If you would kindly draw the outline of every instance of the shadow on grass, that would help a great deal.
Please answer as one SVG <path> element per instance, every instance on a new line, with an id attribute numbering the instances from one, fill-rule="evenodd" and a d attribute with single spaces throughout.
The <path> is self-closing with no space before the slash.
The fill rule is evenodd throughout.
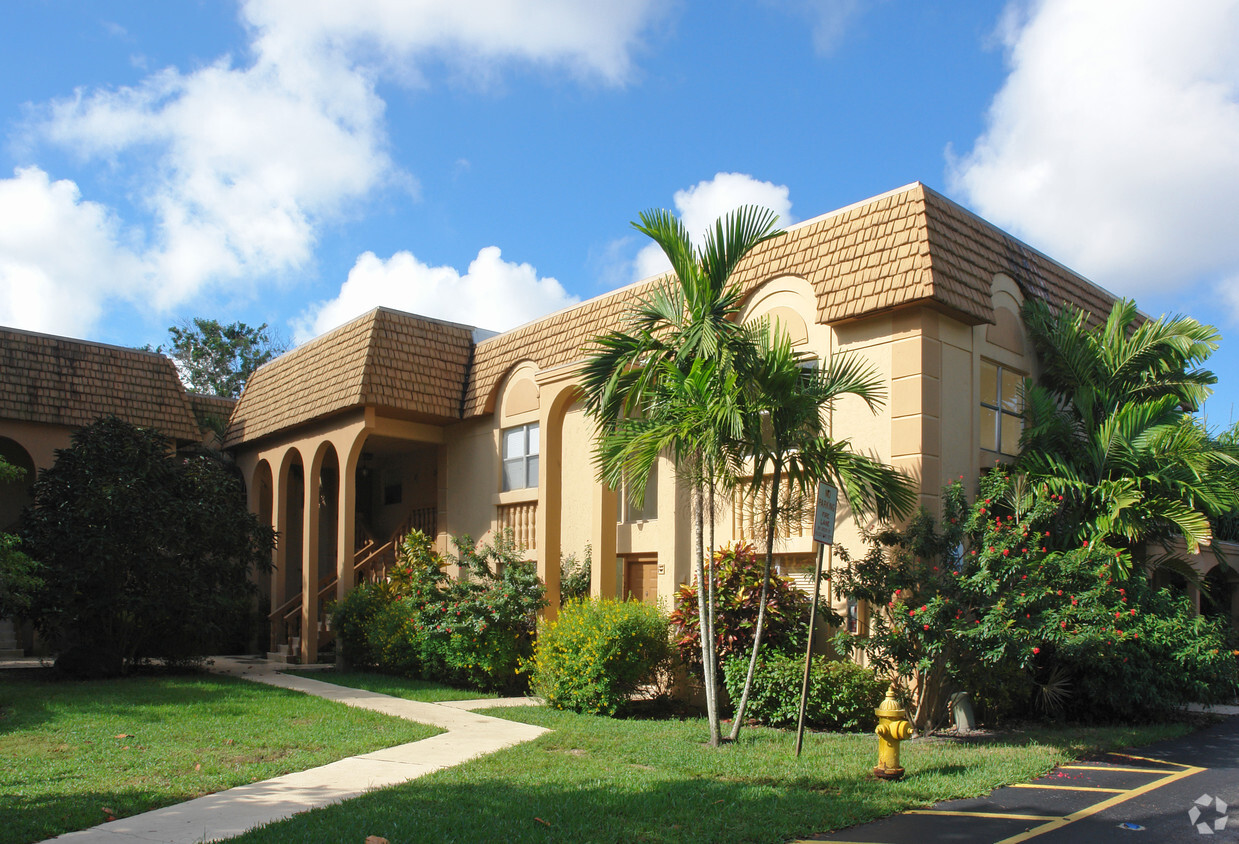
<path id="1" fill-rule="evenodd" d="M 154 804 L 170 802 L 168 795 L 154 790 L 125 789 L 120 790 L 77 792 L 66 794 L 52 794 L 30 798 L 9 796 L 0 800 L 0 844 L 29 844 L 62 834 L 95 826 L 114 818 L 126 817 L 146 811 Z"/>

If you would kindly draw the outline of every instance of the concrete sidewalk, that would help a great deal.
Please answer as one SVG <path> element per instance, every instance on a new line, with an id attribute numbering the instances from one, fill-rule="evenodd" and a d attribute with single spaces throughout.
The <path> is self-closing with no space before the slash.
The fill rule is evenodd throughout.
<path id="1" fill-rule="evenodd" d="M 543 728 L 494 718 L 469 710 L 497 706 L 527 705 L 533 702 L 526 698 L 489 699 L 441 704 L 416 702 L 327 683 L 300 675 L 280 673 L 289 666 L 251 657 L 215 657 L 211 671 L 289 689 L 441 728 L 446 731 L 430 738 L 345 759 L 316 768 L 207 795 L 188 802 L 121 819 L 49 840 L 69 844 L 186 844 L 230 838 L 259 825 L 287 818 L 294 814 L 348 799 L 374 789 L 394 785 L 533 739 L 547 731 Z"/>

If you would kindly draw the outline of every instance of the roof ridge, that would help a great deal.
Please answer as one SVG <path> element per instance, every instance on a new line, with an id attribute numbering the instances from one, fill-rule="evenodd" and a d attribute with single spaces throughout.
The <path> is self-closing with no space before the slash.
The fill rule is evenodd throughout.
<path id="1" fill-rule="evenodd" d="M 26 337 L 37 338 L 84 346 L 88 346 L 171 360 L 167 355 L 157 351 L 113 344 L 81 338 L 76 338 L 33 331 L 9 326 L 0 326 L 0 333 L 7 333 Z"/>
<path id="2" fill-rule="evenodd" d="M 935 200 L 942 202 L 1000 236 L 1013 242 L 1082 282 L 1105 299 L 1115 299 L 1114 294 L 1082 274 L 983 217 L 963 204 L 926 185 L 920 183 L 927 200 L 931 197 Z"/>

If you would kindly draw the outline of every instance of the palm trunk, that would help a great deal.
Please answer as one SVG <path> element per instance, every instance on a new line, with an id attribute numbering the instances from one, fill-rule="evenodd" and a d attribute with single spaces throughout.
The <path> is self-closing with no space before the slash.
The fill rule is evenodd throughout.
<path id="1" fill-rule="evenodd" d="M 704 532 L 704 496 L 700 480 L 694 482 L 693 497 L 696 569 L 698 585 L 698 621 L 702 652 L 703 676 L 711 746 L 719 746 L 721 739 L 718 714 L 718 707 L 711 667 L 715 650 L 714 642 L 709 633 L 708 626 L 706 574 L 704 564 L 705 551 Z"/>
<path id="2" fill-rule="evenodd" d="M 773 556 L 773 548 L 777 524 L 779 491 L 781 479 L 781 461 L 774 461 L 773 482 L 767 528 L 765 561 L 759 600 L 759 609 L 746 679 L 741 697 L 735 708 L 735 713 L 729 740 L 735 741 L 740 733 L 757 665 L 762 638 Z M 809 636 L 814 635 L 810 629 Z"/>
<path id="3" fill-rule="evenodd" d="M 714 567 L 716 546 L 715 529 L 715 493 L 713 463 L 711 460 L 710 470 L 707 474 L 708 498 L 709 539 L 706 558 L 706 571 L 708 587 L 707 607 L 708 617 L 708 631 L 711 643 L 711 660 L 710 664 L 711 682 L 716 702 L 720 696 L 720 686 L 718 672 L 718 661 L 716 627 L 716 603 L 717 597 L 715 589 Z M 716 718 L 721 719 L 721 713 L 716 703 Z M 720 742 L 721 740 L 721 723 L 720 725 Z"/>

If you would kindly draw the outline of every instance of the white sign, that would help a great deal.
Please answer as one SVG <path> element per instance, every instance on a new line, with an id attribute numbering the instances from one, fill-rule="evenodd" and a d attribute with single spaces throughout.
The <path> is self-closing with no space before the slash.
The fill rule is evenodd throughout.
<path id="1" fill-rule="evenodd" d="M 826 482 L 819 482 L 817 495 L 813 533 L 813 540 L 824 545 L 832 545 L 836 517 L 838 490 Z"/>

